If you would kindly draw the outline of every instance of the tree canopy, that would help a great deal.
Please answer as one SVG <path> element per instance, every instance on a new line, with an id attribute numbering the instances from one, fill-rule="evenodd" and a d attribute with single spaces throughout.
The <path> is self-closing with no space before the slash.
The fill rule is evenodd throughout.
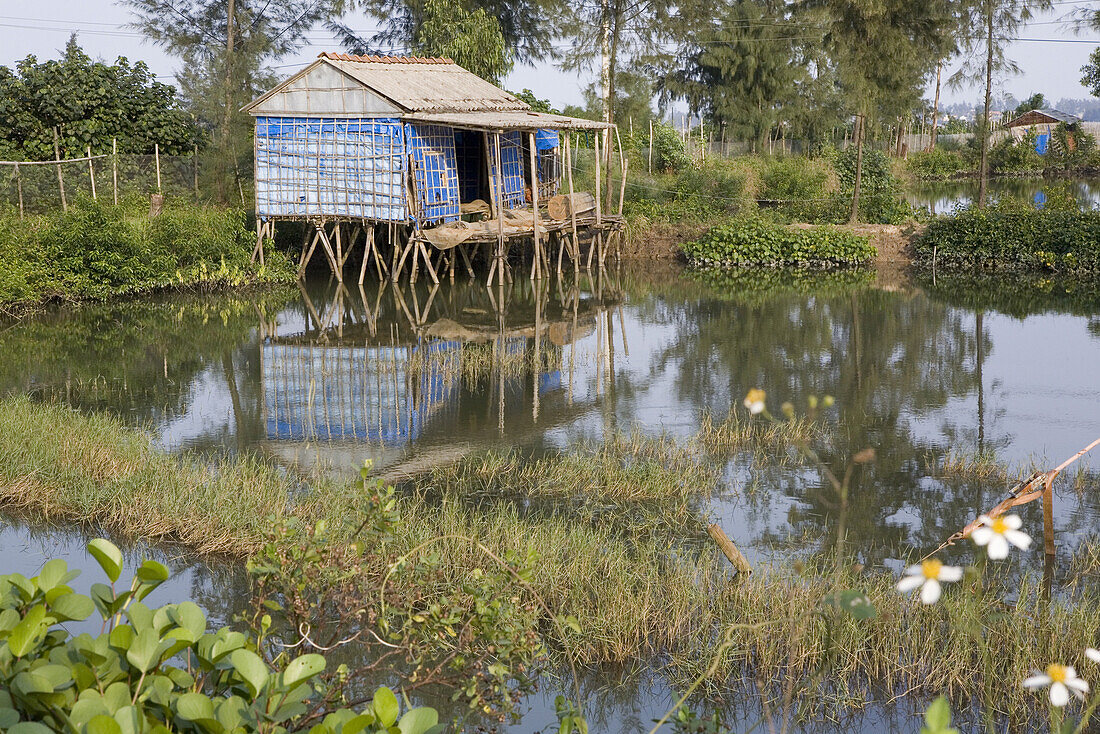
<path id="1" fill-rule="evenodd" d="M 132 64 L 122 56 L 112 64 L 92 60 L 80 47 L 75 38 L 70 38 L 61 59 L 40 61 L 33 54 L 18 62 L 14 69 L 0 65 L 0 158 L 25 160 L 46 160 L 54 158 L 53 128 L 58 129 L 62 157 L 83 155 L 88 147 L 97 152 L 110 151 L 115 137 L 120 152 L 151 154 L 158 143 L 163 154 L 188 154 L 201 136 L 190 115 L 183 109 L 172 86 L 159 82 L 143 62 Z"/>

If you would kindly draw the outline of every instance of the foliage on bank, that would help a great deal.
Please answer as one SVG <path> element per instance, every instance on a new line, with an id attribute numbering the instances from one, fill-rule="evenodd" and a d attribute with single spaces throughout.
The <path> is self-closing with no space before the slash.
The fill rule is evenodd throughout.
<path id="1" fill-rule="evenodd" d="M 866 237 L 832 227 L 793 228 L 775 224 L 762 219 L 745 217 L 736 219 L 707 231 L 699 240 L 684 245 L 683 252 L 693 265 L 704 267 L 762 266 L 767 267 L 832 267 L 864 264 L 875 256 L 876 251 Z"/>
<path id="2" fill-rule="evenodd" d="M 163 211 L 156 217 L 148 216 L 149 202 L 138 196 L 116 205 L 81 197 L 66 210 L 46 215 L 29 215 L 23 220 L 13 208 L 0 212 L 0 260 L 6 265 L 0 275 L 0 306 L 25 305 L 51 300 L 93 300 L 173 287 L 203 288 L 291 280 L 294 274 L 286 257 L 272 250 L 265 268 L 250 261 L 256 237 L 247 229 L 245 213 L 241 210 L 202 206 L 168 200 Z"/>
<path id="3" fill-rule="evenodd" d="M 1033 210 L 1016 207 L 969 208 L 950 216 L 934 219 L 914 244 L 914 257 L 920 265 L 940 268 L 1000 271 L 1031 270 L 1065 273 L 1069 272 L 1092 273 L 1100 271 L 1100 211 L 1081 211 L 1044 208 Z"/>

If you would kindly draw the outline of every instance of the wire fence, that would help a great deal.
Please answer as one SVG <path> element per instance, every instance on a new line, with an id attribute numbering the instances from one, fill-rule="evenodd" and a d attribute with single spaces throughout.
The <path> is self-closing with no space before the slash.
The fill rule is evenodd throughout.
<path id="1" fill-rule="evenodd" d="M 12 207 L 25 215 L 44 213 L 65 209 L 82 196 L 113 203 L 134 195 L 147 196 L 156 193 L 177 197 L 199 197 L 199 160 L 197 156 L 177 156 L 120 154 L 94 156 L 56 161 L 14 162 L 0 161 L 0 201 L 4 207 Z"/>

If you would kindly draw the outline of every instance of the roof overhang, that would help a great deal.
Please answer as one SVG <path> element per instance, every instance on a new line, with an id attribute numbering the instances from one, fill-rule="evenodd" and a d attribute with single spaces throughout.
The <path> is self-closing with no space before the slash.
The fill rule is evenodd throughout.
<path id="1" fill-rule="evenodd" d="M 483 131 L 499 131 L 551 129 L 556 130 L 594 130 L 614 128 L 609 123 L 534 111 L 476 111 L 470 112 L 411 113 L 401 116 L 404 121 Z"/>

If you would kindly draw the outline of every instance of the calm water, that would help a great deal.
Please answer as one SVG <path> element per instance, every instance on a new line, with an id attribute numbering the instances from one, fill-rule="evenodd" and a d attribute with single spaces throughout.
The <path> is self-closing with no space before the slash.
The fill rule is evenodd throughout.
<path id="1" fill-rule="evenodd" d="M 293 470 L 350 473 L 369 457 L 379 473 L 394 479 L 495 447 L 535 453 L 566 449 L 576 441 L 634 429 L 688 438 L 706 415 L 724 416 L 753 387 L 765 388 L 774 407 L 786 399 L 801 407 L 812 394 L 837 397 L 828 417 L 836 429 L 823 458 L 839 470 L 859 448 L 876 447 L 877 462 L 856 475 L 849 522 L 860 557 L 867 565 L 897 569 L 912 553 L 929 549 L 1003 496 L 1003 486 L 936 479 L 933 465 L 947 451 L 986 452 L 1023 470 L 1033 461 L 1048 468 L 1100 435 L 1100 299 L 1088 288 L 1044 294 L 1032 283 L 947 281 L 883 289 L 861 275 L 790 280 L 772 275 L 708 284 L 656 266 L 572 285 L 516 283 L 504 292 L 471 283 L 342 289 L 326 281 L 261 294 L 169 297 L 56 310 L 0 327 L 0 390 L 112 413 L 148 430 L 171 452 L 257 452 Z M 835 526 L 813 471 L 753 467 L 749 457 L 734 457 L 709 511 L 753 561 L 828 546 Z M 646 731 L 670 698 L 666 685 L 651 675 L 622 684 L 607 671 L 588 680 L 608 731 Z M 159 556 L 177 572 L 157 602 L 198 595 L 216 619 L 231 619 L 243 580 L 238 571 L 194 565 L 178 550 L 159 549 Z M 1057 483 L 1055 514 L 1059 556 L 1065 561 L 1080 540 L 1097 535 L 1100 519 L 1094 460 L 1082 481 Z M 80 536 L 13 525 L 0 531 L 0 546 L 25 574 L 53 555 L 86 567 Z M 909 712 L 892 708 L 834 728 L 915 728 Z M 524 704 L 530 711 L 515 731 L 531 731 L 552 723 L 553 690 Z M 1038 504 L 1024 508 L 1027 522 L 1039 527 Z M 544 369 L 528 369 L 535 349 L 544 355 Z"/>
<path id="2" fill-rule="evenodd" d="M 1032 178 L 994 178 L 989 181 L 989 196 L 994 199 L 1010 199 L 1028 202 L 1039 207 L 1050 197 L 1072 194 L 1083 207 L 1094 208 L 1100 206 L 1100 180 L 1094 179 Z M 950 213 L 954 209 L 971 205 L 977 198 L 979 184 L 976 178 L 952 181 L 919 181 L 908 184 L 904 197 L 913 205 L 938 214 Z"/>

